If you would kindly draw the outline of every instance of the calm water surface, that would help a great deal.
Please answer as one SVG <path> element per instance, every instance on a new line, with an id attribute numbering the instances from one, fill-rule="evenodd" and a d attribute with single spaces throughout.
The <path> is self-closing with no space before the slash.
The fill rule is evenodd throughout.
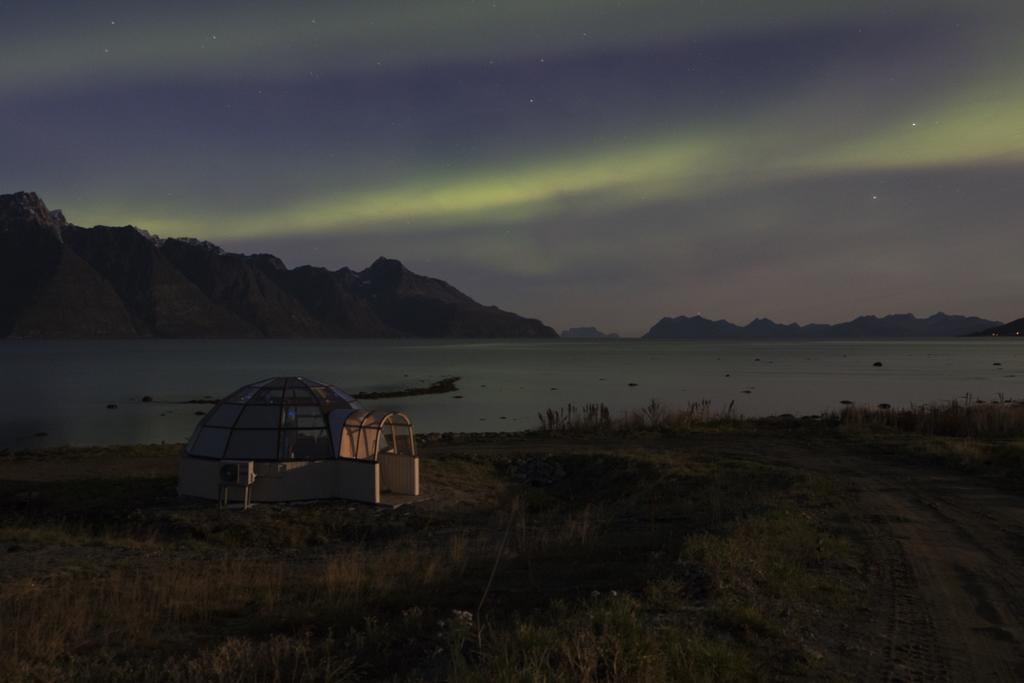
<path id="1" fill-rule="evenodd" d="M 785 413 L 814 414 L 840 406 L 839 402 L 908 404 L 948 400 L 970 394 L 981 399 L 1024 398 L 1024 344 L 1017 340 L 973 340 L 789 342 L 675 342 L 624 340 L 477 341 L 347 340 L 245 340 L 0 341 L 0 373 L 5 389 L 0 395 L 0 447 L 186 441 L 203 407 L 161 402 L 223 396 L 240 386 L 271 375 L 300 375 L 332 383 L 352 393 L 424 385 L 450 374 L 462 377 L 457 395 L 447 394 L 365 402 L 369 408 L 401 408 L 412 416 L 419 431 L 483 431 L 518 430 L 535 426 L 539 409 L 601 400 L 615 411 L 637 408 L 653 398 L 678 407 L 706 398 L 722 409 L 733 400 L 739 413 L 750 416 Z M 144 394 L 154 397 L 154 403 L 141 403 Z"/>

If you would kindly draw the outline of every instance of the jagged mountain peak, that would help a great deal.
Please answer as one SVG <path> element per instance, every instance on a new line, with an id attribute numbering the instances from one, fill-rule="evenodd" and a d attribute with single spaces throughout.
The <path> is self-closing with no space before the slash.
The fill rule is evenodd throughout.
<path id="1" fill-rule="evenodd" d="M 208 241 L 190 237 L 181 237 L 177 238 L 168 238 L 163 242 L 171 245 L 178 243 L 201 249 L 218 255 L 222 255 L 226 252 L 222 248 Z"/>
<path id="2" fill-rule="evenodd" d="M 48 229 L 58 240 L 62 239 L 61 230 L 68 224 L 61 210 L 49 210 L 45 203 L 36 193 L 22 191 L 9 194 L 0 195 L 0 224 L 8 227 L 17 226 L 36 226 Z"/>
<path id="3" fill-rule="evenodd" d="M 378 256 L 368 268 L 369 269 L 381 268 L 396 269 L 405 269 L 401 261 L 383 256 Z"/>
<path id="4" fill-rule="evenodd" d="M 381 256 L 376 259 L 371 265 L 359 273 L 362 277 L 371 279 L 375 281 L 382 280 L 390 281 L 399 279 L 404 275 L 409 272 L 402 262 L 395 259 L 391 259 Z"/>
<path id="5" fill-rule="evenodd" d="M 41 198 L 34 192 L 19 191 L 14 193 L 0 195 L 0 218 L 6 221 L 15 220 L 23 220 L 46 224 L 57 220 L 57 216 L 63 219 L 63 214 L 58 211 L 51 212 Z"/>
<path id="6" fill-rule="evenodd" d="M 258 254 L 254 254 L 250 257 L 262 266 L 275 271 L 287 271 L 289 270 L 285 263 L 278 257 L 272 254 L 266 253 L 260 253 Z"/>

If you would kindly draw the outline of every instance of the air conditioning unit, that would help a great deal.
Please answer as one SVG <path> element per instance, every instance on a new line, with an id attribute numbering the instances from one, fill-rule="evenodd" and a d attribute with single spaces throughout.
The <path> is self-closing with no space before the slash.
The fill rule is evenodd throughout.
<path id="1" fill-rule="evenodd" d="M 223 461 L 219 471 L 220 481 L 221 484 L 244 486 L 253 485 L 255 478 L 254 463 L 251 461 Z"/>

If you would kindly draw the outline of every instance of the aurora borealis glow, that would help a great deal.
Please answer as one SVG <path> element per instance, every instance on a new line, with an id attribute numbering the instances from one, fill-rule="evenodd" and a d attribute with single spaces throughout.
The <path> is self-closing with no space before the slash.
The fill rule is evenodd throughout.
<path id="1" fill-rule="evenodd" d="M 561 327 L 582 324 L 637 334 L 664 315 L 701 313 L 742 323 L 759 314 L 784 322 L 832 322 L 858 314 L 942 310 L 1008 320 L 1024 314 L 1019 303 L 1024 197 L 1024 7 L 1016 2 L 749 0 L 519 2 L 7 2 L 0 4 L 0 192 L 34 190 L 79 225 L 134 223 L 155 233 L 207 238 L 234 250 L 275 252 L 291 264 L 363 267 L 381 253 L 451 283 L 478 298 Z"/>

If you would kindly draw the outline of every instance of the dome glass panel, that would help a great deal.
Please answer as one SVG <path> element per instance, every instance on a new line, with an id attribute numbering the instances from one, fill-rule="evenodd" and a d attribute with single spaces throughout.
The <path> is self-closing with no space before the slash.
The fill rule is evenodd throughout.
<path id="1" fill-rule="evenodd" d="M 240 388 L 218 403 L 198 424 L 186 448 L 187 455 L 206 458 L 252 460 L 315 460 L 336 457 L 338 450 L 330 430 L 330 412 L 337 410 L 347 411 L 361 408 L 351 396 L 332 386 L 298 377 L 266 379 Z"/>

